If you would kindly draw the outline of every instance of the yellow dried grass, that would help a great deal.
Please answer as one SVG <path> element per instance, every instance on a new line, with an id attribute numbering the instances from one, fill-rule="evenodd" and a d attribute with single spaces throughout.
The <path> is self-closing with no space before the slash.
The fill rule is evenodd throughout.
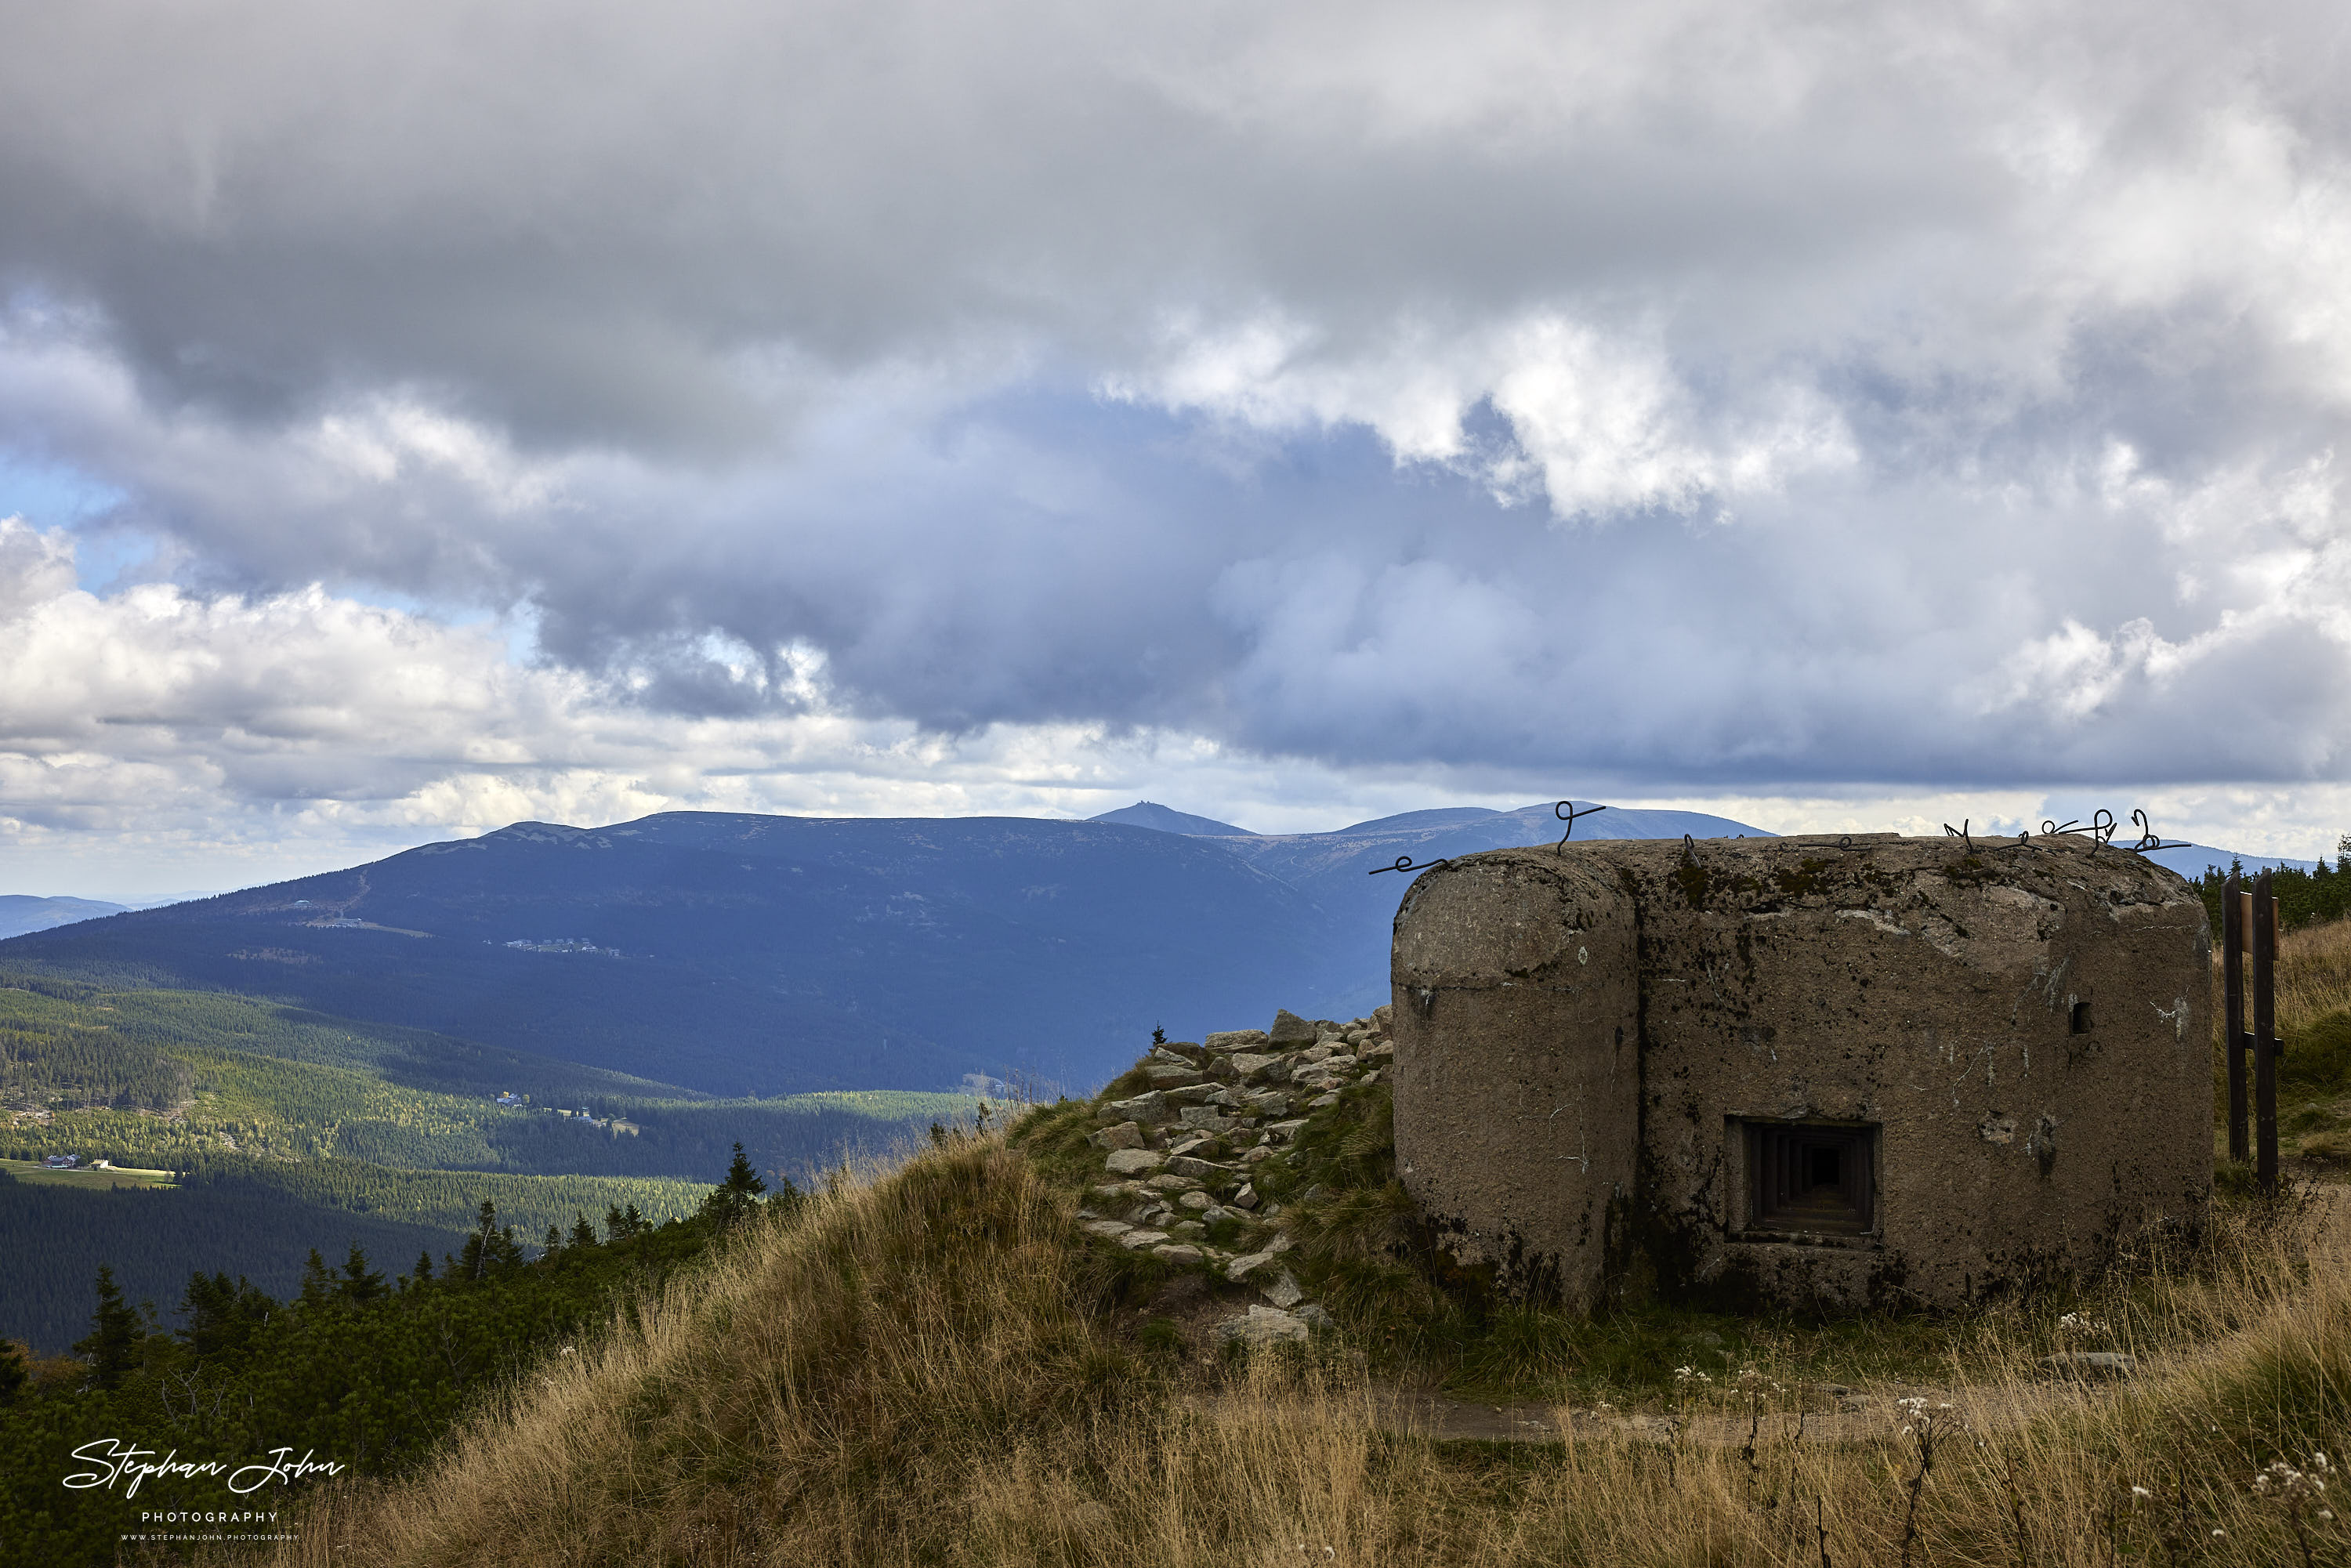
<path id="1" fill-rule="evenodd" d="M 1750 1459 L 1739 1395 L 1719 1386 L 1682 1409 L 1675 1435 L 1576 1412 L 1566 1442 L 1509 1448 L 1435 1442 L 1393 1425 L 1360 1369 L 1259 1358 L 1217 1390 L 1187 1392 L 1121 1351 L 1095 1312 L 1067 1205 L 992 1138 L 925 1153 L 895 1175 L 837 1186 L 795 1225 L 768 1228 L 569 1355 L 554 1355 L 459 1434 L 440 1463 L 405 1484 L 351 1487 L 320 1500 L 279 1565 L 374 1565 L 1095 1564 L 1124 1568 L 1545 1563 L 1855 1565 L 1901 1563 L 1908 1521 L 1911 1562 L 2084 1568 L 2121 1560 L 2299 1563 L 2287 1518 L 2248 1487 L 2252 1464 L 2332 1440 L 2351 1399 L 2351 1270 L 2331 1251 L 2303 1270 L 2283 1232 L 2252 1234 L 2228 1268 L 2154 1282 L 2155 1308 L 2136 1318 L 2163 1363 L 2152 1377 L 2109 1390 L 2051 1385 L 2026 1352 L 1954 1327 L 1949 1394 L 1917 1390 L 1955 1423 L 1908 1520 L 1918 1436 L 1875 1416 L 1799 1437 L 1789 1393 L 1769 1393 Z"/>

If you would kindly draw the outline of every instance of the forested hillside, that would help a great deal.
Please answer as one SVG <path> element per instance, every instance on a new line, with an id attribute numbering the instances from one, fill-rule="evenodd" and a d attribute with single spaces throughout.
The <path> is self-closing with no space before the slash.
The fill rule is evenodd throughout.
<path id="1" fill-rule="evenodd" d="M 372 1026 L 221 993 L 111 990 L 49 978 L 0 976 L 0 1157 L 28 1158 L 64 1153 L 177 1169 L 228 1153 L 283 1159 L 338 1158 L 426 1168 L 693 1178 L 725 1162 L 731 1144 L 743 1142 L 762 1168 L 796 1171 L 900 1139 L 935 1117 L 962 1113 L 965 1097 L 875 1091 L 726 1101 L 664 1084 L 412 1030 Z M 501 1093 L 528 1101 L 517 1108 L 492 1103 Z"/>
<path id="2" fill-rule="evenodd" d="M 308 1249 L 362 1244 L 372 1255 L 406 1257 L 452 1247 L 486 1199 L 533 1238 L 616 1207 L 656 1218 L 684 1212 L 739 1145 L 757 1169 L 799 1180 L 839 1161 L 897 1147 L 935 1120 L 967 1116 L 971 1102 L 961 1096 L 872 1092 L 759 1101 L 716 1099 L 649 1081 L 217 993 L 119 990 L 21 975 L 0 989 L 0 1157 L 33 1162 L 57 1155 L 176 1174 L 169 1190 L 103 1190 L 92 1186 L 0 1182 L 0 1333 L 52 1351 L 75 1335 L 96 1266 L 110 1262 L 132 1297 L 170 1301 L 191 1269 L 243 1272 L 266 1290 L 290 1291 Z"/>
<path id="3" fill-rule="evenodd" d="M 44 932 L 0 945 L 0 965 L 117 987 L 222 989 L 728 1095 L 952 1087 L 970 1073 L 1085 1089 L 1118 1071 L 1155 1025 L 1184 1037 L 1284 1004 L 1348 1013 L 1384 999 L 1387 924 L 1402 889 L 1381 867 L 1556 837 L 1562 827 L 1546 804 L 1504 813 L 1471 808 L 1404 814 L 1317 835 L 1164 832 L 1206 821 L 1165 810 L 1090 823 L 1009 818 L 846 820 L 675 811 L 594 830 L 525 822 L 471 840 L 425 845 L 363 867 Z M 1755 831 L 1718 817 L 1617 809 L 1583 817 L 1583 837 L 1709 836 Z"/>
<path id="4" fill-rule="evenodd" d="M 1192 1031 L 1379 971 L 1382 954 L 1332 948 L 1327 923 L 1308 896 L 1208 842 L 1129 826 L 1011 819 L 853 821 L 670 813 L 594 831 L 529 822 L 463 841 L 427 845 L 360 868 L 34 935 L 0 945 L 0 964 L 119 988 L 214 988 L 271 998 L 341 1017 L 404 1025 L 724 1095 L 953 1087 L 968 1072 L 1083 1084 L 1115 1072 L 1155 1024 Z"/>
<path id="5" fill-rule="evenodd" d="M 40 1354 L 56 1355 L 87 1331 L 92 1303 L 90 1284 L 99 1265 L 110 1264 L 132 1303 L 148 1301 L 168 1312 L 192 1272 L 226 1270 L 280 1294 L 294 1288 L 309 1249 L 341 1251 L 356 1242 L 372 1257 L 406 1263 L 423 1251 L 435 1255 L 457 1245 L 461 1228 L 405 1222 L 375 1213 L 333 1209 L 282 1185 L 245 1181 L 224 1168 L 202 1186 L 159 1191 L 85 1189 L 0 1178 L 0 1254 L 9 1260 L 0 1296 L 0 1338 L 20 1341 Z"/>
<path id="6" fill-rule="evenodd" d="M 457 1416 L 551 1347 L 632 1310 L 761 1207 L 759 1180 L 739 1163 L 726 1185 L 685 1189 L 685 1214 L 661 1223 L 627 1212 L 579 1222 L 534 1259 L 512 1214 L 490 1212 L 422 1260 L 401 1226 L 354 1229 L 361 1249 L 339 1241 L 318 1257 L 295 1239 L 293 1270 L 281 1286 L 177 1259 L 167 1289 L 145 1290 L 136 1270 L 88 1270 L 57 1288 L 80 1359 L 27 1358 L 0 1344 L 0 1562 L 67 1567 L 115 1563 L 123 1534 L 141 1530 L 144 1515 L 178 1507 L 278 1509 L 301 1488 L 270 1480 L 231 1491 L 217 1477 L 69 1489 L 60 1478 L 92 1472 L 89 1443 L 118 1440 L 152 1450 L 263 1462 L 273 1448 L 314 1454 L 364 1477 L 403 1473 L 435 1448 Z M 49 1224 L 104 1219 L 132 1243 L 171 1243 L 170 1222 L 35 1205 Z M 271 1213 L 265 1200 L 247 1210 L 214 1209 L 260 1222 Z M 796 1195 L 781 1187 L 766 1201 L 788 1209 Z M 159 1320 L 141 1312 L 142 1294 L 163 1309 Z M 152 1205 L 177 1195 L 124 1197 Z"/>

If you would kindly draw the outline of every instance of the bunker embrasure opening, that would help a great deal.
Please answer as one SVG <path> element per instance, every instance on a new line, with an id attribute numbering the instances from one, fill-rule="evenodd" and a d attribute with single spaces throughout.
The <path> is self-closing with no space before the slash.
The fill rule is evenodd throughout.
<path id="1" fill-rule="evenodd" d="M 1744 1126 L 1750 1187 L 1749 1230 L 1767 1233 L 1858 1237 L 1874 1229 L 1876 1127 L 1749 1122 Z"/>

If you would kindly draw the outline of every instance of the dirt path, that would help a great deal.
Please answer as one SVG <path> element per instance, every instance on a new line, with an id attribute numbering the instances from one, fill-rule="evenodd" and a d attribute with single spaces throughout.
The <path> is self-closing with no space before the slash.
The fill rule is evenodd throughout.
<path id="1" fill-rule="evenodd" d="M 1621 1412 L 1606 1406 L 1569 1407 L 1534 1404 L 1491 1406 L 1451 1400 L 1437 1393 L 1391 1385 L 1374 1389 L 1372 1416 L 1382 1428 L 1440 1440 L 1558 1441 L 1567 1438 L 1667 1443 L 1678 1440 L 1701 1446 L 1737 1448 L 1751 1439 L 1840 1445 L 1879 1440 L 1896 1432 L 1906 1418 L 1898 1401 L 1912 1396 L 1951 1407 L 1975 1431 L 2001 1430 L 2068 1403 L 2086 1405 L 2112 1396 L 2118 1384 L 2053 1377 L 2048 1382 L 1959 1389 L 1898 1384 L 1864 1389 L 1836 1385 L 1806 1385 L 1798 1396 L 1799 1409 L 1772 1408 L 1761 1415 L 1727 1413 L 1719 1400 L 1677 1412 Z"/>

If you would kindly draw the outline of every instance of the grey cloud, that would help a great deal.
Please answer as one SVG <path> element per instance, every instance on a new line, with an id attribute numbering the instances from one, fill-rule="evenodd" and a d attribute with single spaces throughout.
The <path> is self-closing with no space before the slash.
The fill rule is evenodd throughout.
<path id="1" fill-rule="evenodd" d="M 2032 352 L 2032 331 L 2065 331 L 2065 310 L 2020 323 L 2014 286 L 2088 185 L 2110 189 L 2192 158 L 2199 118 L 2247 104 L 2280 117 L 2321 163 L 2342 152 L 2327 8 L 2265 10 L 2262 27 L 2206 6 L 1905 16 L 1855 8 L 1658 6 L 1628 22 L 1618 7 L 968 8 L 935 4 L 625 6 L 305 8 L 256 0 L 187 14 L 120 0 L 19 16 L 0 79 L 13 111 L 0 136 L 1 266 L 105 311 L 151 387 L 256 412 L 302 408 L 327 389 L 411 382 L 536 440 L 749 438 L 774 413 L 745 389 L 739 355 L 775 344 L 848 365 L 968 341 L 1044 340 L 1113 366 L 1133 362 L 1166 313 L 1241 319 L 1271 305 L 1306 320 L 1340 358 L 1416 312 L 1446 332 L 1565 298 L 1604 316 L 1672 301 L 1698 361 L 1928 330 L 1933 352 Z M 2047 172 L 2078 146 L 2087 171 Z"/>
<path id="2" fill-rule="evenodd" d="M 549 669 L 588 673 L 610 706 L 731 719 L 835 710 L 951 731 L 1070 722 L 1159 728 L 1349 768 L 1479 761 L 1514 773 L 1706 783 L 2341 777 L 2347 728 L 2342 482 L 2323 459 L 2344 437 L 2351 335 L 2336 303 L 2351 240 L 2336 18 L 2325 6 L 1935 12 L 1800 7 L 1190 7 L 1174 11 L 883 5 L 304 8 L 252 1 L 192 14 L 105 3 L 29 14 L 0 63 L 0 268 L 21 292 L 0 343 L 0 412 L 11 442 L 123 487 L 110 527 L 157 537 L 177 581 L 263 598 L 313 581 L 534 618 Z M 364 766 L 277 762 L 230 768 L 258 794 L 365 790 Z M 452 761 L 382 764 L 395 793 Z"/>

